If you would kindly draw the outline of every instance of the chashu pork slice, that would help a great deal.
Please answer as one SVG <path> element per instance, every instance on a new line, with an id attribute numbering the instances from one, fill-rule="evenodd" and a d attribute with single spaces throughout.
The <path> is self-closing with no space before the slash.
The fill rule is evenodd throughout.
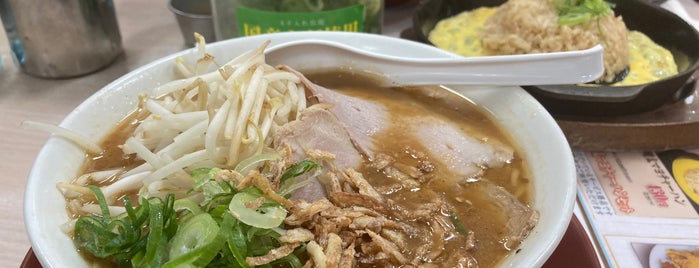
<path id="1" fill-rule="evenodd" d="M 315 149 L 331 153 L 335 156 L 334 166 L 342 171 L 348 168 L 358 169 L 362 164 L 363 160 L 362 156 L 353 145 L 346 128 L 338 119 L 335 115 L 327 110 L 329 105 L 317 104 L 309 107 L 301 112 L 300 116 L 295 120 L 284 125 L 277 129 L 274 134 L 274 146 L 277 148 L 289 148 L 291 151 L 291 161 L 295 163 L 308 158 L 306 151 L 310 149 Z M 324 186 L 316 178 L 310 183 L 292 193 L 292 199 L 303 199 L 310 202 L 323 198 L 327 196 Z M 326 171 L 330 167 L 323 167 Z"/>
<path id="2" fill-rule="evenodd" d="M 501 166 L 513 158 L 514 152 L 512 148 L 501 144 L 484 142 L 473 137 L 445 119 L 438 117 L 425 117 L 417 115 L 407 115 L 397 120 L 402 120 L 410 128 L 405 131 L 414 133 L 412 139 L 417 141 L 424 147 L 434 160 L 442 162 L 451 172 L 460 177 L 467 178 L 481 175 L 485 168 Z M 376 102 L 369 101 L 361 98 L 345 95 L 313 83 L 300 73 L 287 66 L 280 66 L 284 70 L 294 73 L 299 77 L 309 93 L 320 102 L 334 105 L 330 110 L 346 127 L 350 137 L 358 150 L 367 157 L 372 162 L 376 151 L 374 136 L 390 127 L 394 123 L 386 107 Z"/>
<path id="3" fill-rule="evenodd" d="M 421 144 L 433 158 L 446 166 L 451 172 L 460 177 L 471 177 L 481 175 L 485 168 L 490 167 L 499 167 L 511 160 L 514 156 L 514 152 L 511 147 L 496 143 L 483 141 L 466 134 L 456 125 L 440 118 L 415 116 L 405 119 L 407 122 L 407 128 L 417 140 L 423 141 Z"/>
<path id="4" fill-rule="evenodd" d="M 300 78 L 306 89 L 307 93 L 310 97 L 315 98 L 321 103 L 326 103 L 334 105 L 329 109 L 346 127 L 349 135 L 356 148 L 370 160 L 374 158 L 376 147 L 374 143 L 373 137 L 390 125 L 390 116 L 384 106 L 377 103 L 354 97 L 342 94 L 313 83 L 300 73 L 287 66 L 279 66 L 284 70 L 294 73 Z"/>
<path id="5" fill-rule="evenodd" d="M 475 208 L 478 209 L 492 209 L 498 211 L 504 211 L 503 215 L 507 215 L 504 232 L 501 238 L 504 246 L 510 250 L 517 248 L 522 241 L 527 237 L 538 221 L 539 217 L 539 213 L 527 205 L 523 203 L 503 187 L 495 184 L 489 181 L 483 180 L 471 185 L 475 188 L 473 192 L 477 195 L 486 200 L 490 200 L 490 208 Z"/>

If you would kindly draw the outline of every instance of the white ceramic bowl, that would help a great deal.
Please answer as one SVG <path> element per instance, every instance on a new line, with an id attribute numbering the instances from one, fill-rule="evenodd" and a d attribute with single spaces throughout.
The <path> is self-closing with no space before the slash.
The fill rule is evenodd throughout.
<path id="1" fill-rule="evenodd" d="M 457 87 L 453 89 L 487 110 L 504 131 L 511 133 L 528 163 L 534 179 L 534 198 L 533 207 L 541 213 L 539 223 L 521 246 L 521 251 L 504 260 L 501 267 L 540 267 L 555 249 L 566 230 L 572 215 L 575 196 L 575 172 L 573 158 L 567 141 L 552 117 L 538 102 L 519 87 Z M 57 182 L 70 180 L 75 177 L 84 159 L 84 153 L 77 147 L 61 138 L 51 137 L 41 150 L 29 175 L 25 196 L 25 222 L 32 247 L 43 267 L 83 267 L 88 266 L 76 251 L 70 238 L 60 230 L 60 225 L 68 221 L 64 199 L 55 186 Z M 60 125 L 89 137 L 103 137 L 123 117 L 136 106 L 138 94 L 151 89 L 160 84 L 174 79 L 173 62 L 175 57 L 182 56 L 192 61 L 197 53 L 191 49 L 164 58 L 139 68 L 114 81 L 86 100 L 67 116 Z M 207 45 L 207 51 L 222 62 L 246 51 L 257 48 L 266 40 L 272 40 L 272 45 L 306 38 L 326 39 L 372 51 L 397 56 L 426 57 L 456 57 L 434 47 L 410 41 L 378 35 L 337 32 L 308 32 L 304 33 L 284 33 L 233 39 Z"/>

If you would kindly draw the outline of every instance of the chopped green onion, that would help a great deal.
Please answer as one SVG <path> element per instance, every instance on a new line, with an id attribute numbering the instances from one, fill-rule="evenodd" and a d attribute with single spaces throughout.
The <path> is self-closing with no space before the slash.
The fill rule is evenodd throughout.
<path id="1" fill-rule="evenodd" d="M 207 202 L 214 198 L 214 196 L 221 194 L 230 193 L 232 188 L 228 183 L 224 182 L 216 182 L 215 175 L 222 169 L 216 168 L 199 168 L 189 173 L 195 181 L 195 184 L 192 189 L 192 191 L 201 191 L 204 195 L 205 199 L 204 202 Z"/>
<path id="2" fill-rule="evenodd" d="M 102 214 L 105 219 L 109 219 L 110 217 L 110 212 L 108 208 L 108 205 L 104 196 L 104 195 L 99 187 L 92 185 L 88 185 L 87 188 L 93 191 L 100 207 Z"/>
<path id="3" fill-rule="evenodd" d="M 186 199 L 179 199 L 174 202 L 174 210 L 180 213 L 179 220 L 181 222 L 187 221 L 190 218 L 200 214 L 204 213 L 201 207 L 193 201 L 185 198 Z"/>
<path id="4" fill-rule="evenodd" d="M 176 226 L 173 231 L 171 227 L 177 225 L 168 226 L 168 224 L 177 224 L 174 211 L 174 195 L 169 194 L 164 202 L 157 198 L 153 198 L 146 200 L 149 204 L 149 215 L 147 241 L 145 250 L 145 254 L 141 256 L 137 254 L 132 261 L 134 267 L 160 267 L 165 259 L 166 245 L 170 238 L 175 235 L 177 230 Z"/>
<path id="5" fill-rule="evenodd" d="M 103 216 L 82 216 L 77 219 L 74 230 L 74 240 L 78 248 L 87 252 L 98 258 L 110 259 L 117 263 L 131 266 L 152 267 L 160 266 L 164 259 L 165 243 L 173 236 L 177 229 L 177 224 L 173 207 L 174 203 L 174 196 L 168 195 L 165 202 L 158 198 L 142 199 L 139 207 L 133 208 L 129 200 L 125 199 L 127 213 L 114 217 L 110 217 L 108 212 L 103 212 Z M 99 188 L 95 187 L 93 189 L 102 208 L 106 208 L 106 202 Z"/>
<path id="6" fill-rule="evenodd" d="M 317 163 L 311 160 L 306 159 L 294 165 L 285 171 L 282 175 L 280 181 L 279 194 L 285 197 L 295 190 L 304 186 L 311 182 L 311 178 L 320 174 L 321 166 Z M 313 170 L 317 171 L 308 178 L 302 181 L 296 181 L 296 178 Z"/>
<path id="7" fill-rule="evenodd" d="M 185 222 L 178 230 L 177 234 L 171 239 L 169 250 L 169 260 L 163 267 L 181 267 L 186 266 L 203 267 L 213 260 L 225 242 L 219 236 L 219 224 L 208 214 L 198 214 Z"/>
<path id="8" fill-rule="evenodd" d="M 230 203 L 229 208 L 230 212 L 239 220 L 244 223 L 254 227 L 267 229 L 277 227 L 281 224 L 286 217 L 287 211 L 279 204 L 268 206 L 261 206 L 257 208 L 250 208 L 246 207 L 246 203 L 254 201 L 261 196 L 245 192 L 240 192 L 233 196 L 233 198 Z"/>
<path id="9" fill-rule="evenodd" d="M 251 170 L 257 168 L 261 166 L 263 162 L 280 159 L 282 157 L 276 153 L 261 153 L 245 159 L 239 162 L 234 169 L 236 171 L 245 176 Z"/>
<path id="10" fill-rule="evenodd" d="M 197 195 L 204 194 L 204 200 L 200 203 L 184 198 L 176 200 L 172 193 L 163 199 L 157 197 L 141 198 L 138 206 L 133 207 L 130 199 L 124 198 L 126 212 L 119 215 L 110 215 L 108 205 L 105 197 L 97 186 L 89 186 L 94 193 L 99 204 L 102 215 L 86 216 L 79 217 L 76 222 L 74 232 L 74 241 L 80 250 L 123 267 L 249 267 L 245 260 L 248 257 L 261 256 L 283 245 L 279 240 L 281 235 L 278 230 L 283 224 L 287 211 L 281 204 L 265 197 L 262 190 L 252 186 L 238 191 L 231 182 L 216 180 L 216 174 L 221 170 L 217 168 L 199 168 L 190 173 L 195 183 L 189 194 Z M 310 160 L 304 160 L 286 170 L 279 178 L 286 190 L 291 191 L 308 183 L 310 178 L 319 174 L 320 165 Z M 302 267 L 301 254 L 305 254 L 305 244 L 293 253 L 274 261 L 264 267 Z M 242 170 L 259 167 L 265 161 L 277 159 L 278 154 L 268 154 L 243 162 Z M 295 178 L 314 170 L 318 171 L 302 182 L 295 182 Z M 258 207 L 246 207 L 251 202 L 260 202 Z"/>
<path id="11" fill-rule="evenodd" d="M 466 236 L 468 235 L 468 231 L 467 231 L 462 223 L 458 218 L 454 211 L 450 211 L 450 217 L 457 231 L 464 236 Z"/>
<path id="12" fill-rule="evenodd" d="M 221 229 L 223 233 L 223 236 L 226 240 L 228 247 L 229 251 L 226 253 L 230 253 L 233 257 L 235 261 L 230 263 L 237 263 L 241 267 L 249 267 L 244 258 L 248 255 L 247 252 L 248 244 L 246 240 L 240 224 L 238 220 L 233 217 L 230 213 L 225 213 L 223 216 L 223 221 L 221 225 Z"/>
<path id="13" fill-rule="evenodd" d="M 174 207 L 175 211 L 181 211 L 185 210 L 190 212 L 191 214 L 196 215 L 200 214 L 204 212 L 199 205 L 192 201 L 192 200 L 184 198 L 185 199 L 179 199 L 174 202 Z"/>
<path id="14" fill-rule="evenodd" d="M 559 15 L 558 22 L 561 25 L 575 25 L 587 23 L 593 19 L 611 14 L 614 4 L 601 0 L 550 0 L 555 3 Z"/>
<path id="15" fill-rule="evenodd" d="M 215 174 L 219 172 L 222 169 L 216 168 L 199 168 L 190 172 L 190 176 L 194 179 L 195 183 L 193 190 L 195 190 L 199 189 L 202 185 L 203 184 L 210 181 L 215 180 Z"/>
<path id="16" fill-rule="evenodd" d="M 301 175 L 309 172 L 320 167 L 317 163 L 311 160 L 306 159 L 294 165 L 285 171 L 282 175 L 280 179 L 280 183 L 284 183 L 288 179 L 297 177 Z"/>

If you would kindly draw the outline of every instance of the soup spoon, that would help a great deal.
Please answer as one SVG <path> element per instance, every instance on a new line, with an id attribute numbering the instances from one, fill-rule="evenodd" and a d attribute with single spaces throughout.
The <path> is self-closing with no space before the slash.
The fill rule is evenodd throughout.
<path id="1" fill-rule="evenodd" d="M 464 57 L 444 51 L 444 57 L 408 57 L 376 53 L 369 50 L 337 42 L 318 39 L 307 39 L 279 44 L 269 48 L 265 53 L 267 62 L 273 65 L 284 64 L 302 71 L 311 71 L 338 67 L 355 68 L 374 73 L 397 85 L 541 85 L 585 83 L 596 79 L 603 74 L 602 46 L 598 45 L 589 49 L 564 52 L 496 56 Z"/>

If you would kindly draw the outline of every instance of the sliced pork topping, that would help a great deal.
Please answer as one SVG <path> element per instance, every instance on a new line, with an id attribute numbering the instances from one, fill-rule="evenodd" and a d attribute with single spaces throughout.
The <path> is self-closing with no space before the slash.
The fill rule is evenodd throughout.
<path id="1" fill-rule="evenodd" d="M 313 105 L 302 112 L 297 120 L 284 125 L 277 130 L 274 135 L 274 146 L 285 150 L 277 150 L 290 152 L 290 162 L 296 163 L 308 157 L 315 158 L 314 152 L 321 151 L 327 152 L 334 157 L 333 166 L 324 166 L 325 170 L 336 168 L 342 169 L 349 168 L 359 168 L 362 164 L 363 158 L 351 142 L 346 129 L 335 116 L 327 110 L 328 106 L 320 105 Z M 323 186 L 316 178 L 311 183 L 301 188 L 296 190 L 293 194 L 294 199 L 302 198 L 308 201 L 313 201 L 327 196 Z"/>
<path id="2" fill-rule="evenodd" d="M 432 117 L 413 116 L 405 119 L 410 127 L 409 131 L 419 140 L 424 141 L 429 141 L 422 143 L 428 154 L 442 162 L 452 172 L 459 176 L 465 177 L 480 176 L 484 169 L 488 167 L 499 167 L 511 160 L 514 153 L 511 148 L 491 142 L 487 143 L 466 134 L 455 125 L 447 121 Z"/>
<path id="3" fill-rule="evenodd" d="M 492 204 L 498 209 L 505 212 L 505 215 L 508 215 L 506 223 L 506 231 L 503 238 L 504 246 L 510 249 L 515 249 L 529 233 L 538 221 L 539 215 L 536 211 L 521 202 L 504 188 L 488 181 L 482 181 L 477 184 L 479 188 L 478 192 L 486 196 L 487 200 L 492 200 Z"/>
<path id="4" fill-rule="evenodd" d="M 313 149 L 323 151 L 334 155 L 334 166 L 340 169 L 351 168 L 358 168 L 362 165 L 363 160 L 361 155 L 351 142 L 348 132 L 344 125 L 339 121 L 335 115 L 328 110 L 329 106 L 323 105 L 313 105 L 302 112 L 297 120 L 291 122 L 277 129 L 274 135 L 274 143 L 275 147 L 289 147 L 291 150 L 291 162 L 297 162 L 307 158 L 307 151 Z"/>
<path id="5" fill-rule="evenodd" d="M 375 102 L 370 101 L 338 93 L 334 91 L 311 82 L 306 77 L 294 70 L 286 66 L 280 68 L 297 74 L 301 79 L 301 83 L 305 86 L 310 98 L 314 98 L 321 103 L 327 103 L 335 105 L 330 110 L 346 127 L 353 143 L 357 144 L 357 149 L 371 159 L 373 158 L 376 147 L 373 136 L 382 131 L 390 125 L 390 117 L 385 107 Z"/>
<path id="6" fill-rule="evenodd" d="M 485 168 L 500 166 L 513 158 L 513 149 L 498 143 L 486 142 L 475 139 L 445 119 L 437 117 L 427 117 L 410 114 L 402 114 L 396 117 L 389 114 L 387 108 L 378 102 L 371 101 L 360 98 L 339 93 L 313 83 L 299 73 L 287 67 L 281 67 L 299 75 L 311 98 L 317 98 L 318 102 L 333 104 L 333 107 L 329 109 L 346 127 L 352 141 L 360 152 L 364 153 L 373 162 L 378 152 L 375 138 L 380 132 L 392 131 L 391 126 L 397 121 L 410 129 L 400 129 L 407 133 L 432 155 L 434 159 L 439 159 L 453 173 L 461 177 L 470 177 L 479 176 Z M 403 173 L 413 174 L 418 167 L 411 169 L 399 165 L 392 165 Z"/>

